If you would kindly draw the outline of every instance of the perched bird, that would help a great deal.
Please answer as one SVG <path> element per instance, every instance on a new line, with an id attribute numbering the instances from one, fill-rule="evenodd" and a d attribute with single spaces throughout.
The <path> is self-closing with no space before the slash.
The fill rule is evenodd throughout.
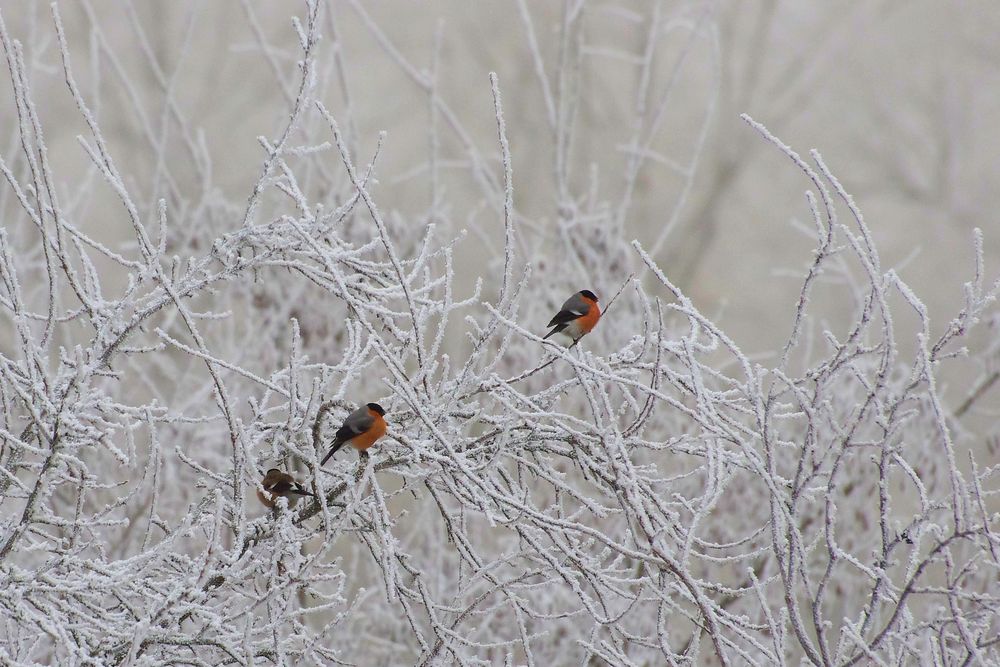
<path id="1" fill-rule="evenodd" d="M 314 496 L 312 492 L 307 491 L 289 474 L 273 468 L 267 471 L 261 483 L 263 490 L 258 487 L 257 496 L 261 503 L 270 508 L 274 508 L 278 497 L 287 497 L 290 505 L 296 501 L 298 496 Z"/>
<path id="2" fill-rule="evenodd" d="M 369 403 L 349 414 L 335 436 L 334 442 L 330 450 L 322 460 L 320 466 L 324 465 L 344 444 L 348 444 L 360 451 L 365 451 L 386 433 L 387 427 L 384 417 L 385 411 L 378 403 Z"/>
<path id="3" fill-rule="evenodd" d="M 598 306 L 598 298 L 591 290 L 582 290 L 569 298 L 562 306 L 560 310 L 551 320 L 547 326 L 553 328 L 543 339 L 547 339 L 557 333 L 561 333 L 569 337 L 576 342 L 595 327 L 601 316 L 601 312 Z"/>

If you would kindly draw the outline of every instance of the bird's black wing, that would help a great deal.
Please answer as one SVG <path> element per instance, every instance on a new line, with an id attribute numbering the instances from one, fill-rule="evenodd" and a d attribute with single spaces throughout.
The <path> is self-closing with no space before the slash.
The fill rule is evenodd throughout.
<path id="1" fill-rule="evenodd" d="M 590 309 L 590 304 L 578 293 L 572 296 L 563 303 L 560 309 L 548 324 L 548 327 L 559 327 L 556 331 L 560 331 L 575 320 L 589 313 Z"/>
<path id="2" fill-rule="evenodd" d="M 289 492 L 293 487 L 293 483 L 287 480 L 281 479 L 267 487 L 266 490 L 274 494 L 280 495 Z"/>
<path id="3" fill-rule="evenodd" d="M 561 310 L 552 318 L 547 327 L 550 327 L 562 325 L 564 327 L 570 323 L 587 313 L 582 313 L 571 310 Z"/>
<path id="4" fill-rule="evenodd" d="M 338 430 L 335 435 L 334 444 L 337 445 L 341 444 L 351 439 L 364 432 L 367 428 L 362 426 L 358 423 L 352 423 L 351 420 L 347 420 Z"/>

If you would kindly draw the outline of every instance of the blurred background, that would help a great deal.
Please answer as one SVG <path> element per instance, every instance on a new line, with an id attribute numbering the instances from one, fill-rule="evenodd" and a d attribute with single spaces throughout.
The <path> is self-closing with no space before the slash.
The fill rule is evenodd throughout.
<path id="1" fill-rule="evenodd" d="M 496 128 L 488 72 L 498 72 L 511 144 L 516 210 L 532 232 L 525 242 L 542 244 L 566 202 L 556 178 L 560 160 L 576 201 L 588 197 L 611 209 L 626 235 L 651 248 L 671 279 L 751 354 L 776 349 L 786 334 L 814 239 L 796 229 L 796 220 L 810 226 L 805 177 L 739 118 L 746 112 L 802 154 L 817 148 L 860 206 L 882 253 L 883 268 L 895 267 L 927 304 L 933 320 L 942 329 L 961 306 L 961 285 L 973 275 L 973 228 L 984 230 L 988 278 L 1000 264 L 997 157 L 1000 144 L 1000 6 L 993 2 L 875 1 L 808 3 L 759 0 L 740 2 L 534 2 L 439 0 L 418 3 L 328 1 L 322 13 L 323 39 L 317 47 L 319 96 L 343 124 L 362 165 L 370 159 L 381 131 L 387 132 L 377 171 L 376 195 L 383 210 L 411 220 L 445 222 L 453 232 L 488 218 L 490 240 L 498 243 L 503 232 L 467 164 L 470 144 L 496 165 Z M 294 2 L 173 2 L 61 4 L 78 81 L 132 187 L 151 201 L 162 193 L 142 192 L 150 171 L 148 128 L 160 124 L 168 89 L 192 136 L 164 132 L 177 198 L 244 203 L 265 157 L 256 137 L 275 138 L 283 129 L 296 94 L 299 47 L 290 15 L 304 9 Z M 63 80 L 48 3 L 1 0 L 8 33 L 23 43 L 51 156 L 60 174 L 84 173 L 88 160 L 75 138 L 87 131 Z M 77 223 L 108 240 L 131 232 L 108 187 L 107 212 Z M 458 268 L 465 276 L 487 275 L 474 244 L 466 244 Z M 437 132 L 438 201 L 432 203 L 428 159 L 432 124 Z M 183 166 L 193 157 L 189 144 L 201 145 L 212 160 L 203 173 Z M 550 119 L 565 116 L 574 129 L 570 143 L 562 147 Z M 0 128 L 15 123 L 12 95 L 0 95 Z M 832 300 L 823 306 L 833 320 L 848 313 L 852 304 Z M 630 186 L 625 181 L 638 145 L 646 158 Z M 5 156 L 18 161 L 15 133 L 6 132 Z M 444 110 L 432 117 L 429 79 Z M 564 109 L 559 86 L 575 95 L 578 103 Z M 578 59 L 578 67 L 559 68 L 567 53 Z M 0 209 L 7 214 L 17 206 L 6 193 Z M 611 292 L 615 285 L 591 285 L 599 292 Z"/>

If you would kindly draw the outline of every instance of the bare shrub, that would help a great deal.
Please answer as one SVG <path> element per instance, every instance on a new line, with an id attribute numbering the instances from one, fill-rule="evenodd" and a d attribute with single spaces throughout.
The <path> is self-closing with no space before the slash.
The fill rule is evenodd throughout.
<path id="1" fill-rule="evenodd" d="M 150 161 L 140 173 L 125 173 L 74 70 L 77 55 L 53 6 L 53 47 L 87 134 L 79 140 L 90 161 L 79 175 L 54 171 L 31 85 L 37 62 L 1 25 L 16 118 L 13 148 L 4 153 L 0 277 L 3 341 L 0 345 L 0 564 L 0 655 L 10 664 L 707 664 L 982 664 L 999 659 L 995 467 L 977 463 L 961 419 L 995 382 L 997 283 L 988 283 L 979 233 L 963 302 L 945 326 L 934 326 L 917 295 L 881 260 L 861 212 L 817 152 L 801 157 L 749 117 L 748 126 L 805 175 L 813 252 L 784 347 L 755 360 L 677 287 L 625 224 L 637 176 L 648 162 L 664 163 L 650 146 L 661 108 L 639 104 L 619 200 L 612 206 L 570 169 L 581 41 L 572 2 L 564 18 L 558 67 L 542 58 L 526 3 L 519 4 L 554 140 L 554 218 L 545 230 L 516 207 L 517 179 L 509 145 L 497 77 L 475 92 L 494 103 L 498 143 L 477 147 L 437 91 L 434 75 L 409 64 L 356 4 L 377 40 L 427 91 L 432 117 L 426 172 L 432 192 L 428 215 L 419 219 L 380 210 L 375 180 L 379 155 L 358 155 L 357 139 L 320 99 L 343 75 L 336 33 L 324 6 L 311 2 L 293 24 L 300 52 L 284 128 L 262 146 L 260 178 L 239 202 L 188 182 L 209 182 L 212 157 L 148 49 L 163 103 L 156 116 L 142 110 Z M 386 406 L 391 431 L 368 458 L 340 454 L 321 470 L 317 465 L 343 415 L 369 399 Z M 540 339 L 553 306 L 582 286 L 599 291 L 607 315 L 595 332 L 571 348 Z M 438 174 L 445 131 L 481 192 L 484 209 L 465 235 L 453 232 Z M 294 473 L 319 499 L 267 512 L 253 500 L 264 470 L 274 465 Z M 971 360 L 982 375 L 950 405 L 937 378 L 954 359 Z M 487 254 L 489 284 L 471 284 L 454 269 L 461 253 Z M 852 318 L 825 323 L 812 310 L 818 299 L 846 299 Z M 120 244 L 102 241 L 94 219 L 127 224 L 131 236 Z M 696 16 L 687 25 L 690 39 L 713 38 Z M 284 67 L 261 35 L 259 45 L 279 73 Z M 95 23 L 91 48 L 111 60 Z M 681 174 L 689 188 L 701 141 Z M 114 194 L 115 212 L 94 191 Z M 652 247 L 666 240 L 672 215 Z"/>

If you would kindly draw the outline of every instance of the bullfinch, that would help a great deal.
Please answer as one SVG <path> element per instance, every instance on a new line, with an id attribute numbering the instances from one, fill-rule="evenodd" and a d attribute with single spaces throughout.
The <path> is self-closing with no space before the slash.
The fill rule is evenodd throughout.
<path id="1" fill-rule="evenodd" d="M 553 329 L 544 336 L 543 340 L 548 338 L 557 333 L 561 333 L 571 338 L 575 343 L 594 328 L 602 315 L 598 305 L 598 298 L 591 290 L 581 290 L 566 300 L 558 312 L 551 320 L 547 326 Z"/>
<path id="2" fill-rule="evenodd" d="M 261 483 L 262 489 L 257 489 L 257 496 L 261 503 L 270 508 L 274 508 L 278 497 L 285 497 L 289 499 L 289 504 L 293 504 L 299 496 L 311 496 L 315 495 L 307 491 L 289 474 L 273 468 L 267 471 Z"/>
<path id="3" fill-rule="evenodd" d="M 322 460 L 320 466 L 324 465 L 344 444 L 348 444 L 360 451 L 365 451 L 386 433 L 387 425 L 384 417 L 385 411 L 378 403 L 369 403 L 348 415 L 343 424 L 336 433 L 334 442 L 330 450 Z"/>

